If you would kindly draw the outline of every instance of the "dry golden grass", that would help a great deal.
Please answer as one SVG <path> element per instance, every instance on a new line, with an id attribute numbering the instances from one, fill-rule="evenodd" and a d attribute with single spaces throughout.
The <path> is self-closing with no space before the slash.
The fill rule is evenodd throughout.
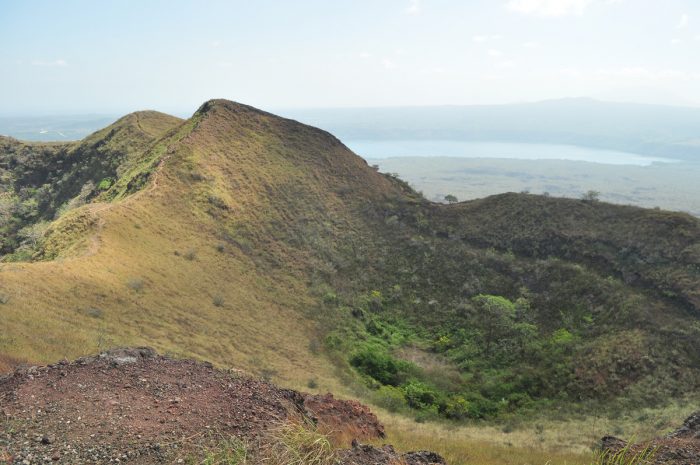
<path id="1" fill-rule="evenodd" d="M 293 274 L 257 270 L 260 265 L 234 245 L 227 244 L 221 251 L 216 220 L 198 209 L 197 189 L 189 189 L 179 175 L 183 165 L 191 165 L 209 179 L 223 177 L 222 170 L 236 168 L 226 164 L 225 154 L 210 158 L 193 155 L 186 144 L 172 149 L 178 153 L 161 166 L 151 187 L 116 203 L 91 204 L 71 213 L 59 223 L 70 247 L 63 251 L 57 260 L 48 262 L 0 264 L 0 291 L 10 299 L 2 305 L 3 327 L 0 336 L 0 353 L 8 357 L 25 359 L 39 363 L 80 356 L 116 345 L 150 345 L 163 352 L 209 360 L 221 366 L 234 366 L 272 377 L 287 385 L 300 387 L 312 376 L 328 387 L 335 384 L 330 363 L 309 351 L 309 345 L 316 332 L 313 324 L 300 316 L 299 311 L 312 303 L 305 283 Z"/>
<path id="2" fill-rule="evenodd" d="M 589 416 L 568 420 L 535 419 L 506 428 L 502 425 L 488 424 L 453 425 L 442 423 L 418 423 L 409 418 L 387 412 L 381 409 L 374 409 L 385 426 L 388 436 L 385 441 L 404 451 L 424 449 L 433 450 L 443 455 L 451 465 L 588 465 L 594 461 L 594 448 L 604 435 L 614 434 L 623 438 L 644 441 L 658 436 L 678 427 L 687 416 L 695 409 L 696 401 L 690 399 L 662 408 L 647 408 L 630 412 L 624 416 L 614 418 Z"/>

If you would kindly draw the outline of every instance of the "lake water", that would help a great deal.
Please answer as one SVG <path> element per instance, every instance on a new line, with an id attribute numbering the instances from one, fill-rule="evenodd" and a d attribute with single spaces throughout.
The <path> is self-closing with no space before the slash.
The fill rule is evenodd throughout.
<path id="1" fill-rule="evenodd" d="M 473 158 L 500 158 L 538 160 L 567 160 L 616 165 L 627 165 L 648 166 L 656 162 L 672 162 L 676 160 L 645 156 L 637 154 L 617 151 L 594 149 L 576 146 L 549 144 L 482 142 L 440 140 L 393 140 L 385 141 L 347 140 L 343 142 L 353 151 L 366 159 L 377 159 L 408 156 L 431 157 L 435 156 L 446 157 Z"/>

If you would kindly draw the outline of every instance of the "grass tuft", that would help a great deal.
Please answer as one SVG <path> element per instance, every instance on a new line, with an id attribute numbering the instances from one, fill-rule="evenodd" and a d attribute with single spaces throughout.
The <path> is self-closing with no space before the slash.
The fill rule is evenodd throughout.
<path id="1" fill-rule="evenodd" d="M 272 441 L 269 446 L 261 448 L 261 462 L 272 465 L 333 465 L 337 463 L 338 458 L 335 450 L 328 436 L 320 432 L 315 425 L 305 422 L 289 422 L 274 430 L 271 434 Z"/>
<path id="2" fill-rule="evenodd" d="M 594 459 L 591 465 L 647 465 L 653 463 L 653 459 L 656 453 L 658 448 L 648 445 L 640 450 L 633 450 L 630 442 L 623 448 L 617 451 L 605 450 L 596 452 Z"/>

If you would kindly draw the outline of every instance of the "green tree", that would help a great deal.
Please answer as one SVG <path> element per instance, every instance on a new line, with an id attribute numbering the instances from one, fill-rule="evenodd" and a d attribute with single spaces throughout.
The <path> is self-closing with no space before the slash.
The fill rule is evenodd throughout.
<path id="1" fill-rule="evenodd" d="M 458 198 L 455 196 L 451 194 L 449 194 L 444 196 L 444 200 L 450 204 L 458 202 Z"/>
<path id="2" fill-rule="evenodd" d="M 584 194 L 581 196 L 582 200 L 592 202 L 598 201 L 600 196 L 600 192 L 595 190 L 589 190 Z"/>
<path id="3" fill-rule="evenodd" d="M 481 331 L 484 341 L 486 354 L 492 355 L 492 349 L 495 343 L 512 335 L 515 323 L 516 311 L 515 304 L 506 298 L 501 296 L 480 294 L 472 298 L 472 302 L 476 305 L 477 314 L 475 319 L 475 323 Z"/>

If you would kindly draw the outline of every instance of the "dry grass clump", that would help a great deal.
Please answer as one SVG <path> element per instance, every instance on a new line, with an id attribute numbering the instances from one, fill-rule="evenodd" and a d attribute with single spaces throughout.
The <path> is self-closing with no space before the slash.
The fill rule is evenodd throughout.
<path id="1" fill-rule="evenodd" d="M 289 422 L 271 432 L 272 441 L 258 453 L 260 463 L 272 465 L 332 465 L 338 463 L 338 457 L 328 435 L 324 434 L 315 426 L 307 422 Z"/>
<path id="2" fill-rule="evenodd" d="M 285 423 L 273 429 L 255 445 L 246 442 L 234 437 L 230 438 L 221 438 L 212 446 L 203 448 L 195 455 L 190 457 L 186 462 L 191 465 L 336 465 L 339 459 L 335 449 L 328 436 L 320 432 L 315 425 L 302 421 Z"/>
<path id="3" fill-rule="evenodd" d="M 653 459 L 657 451 L 657 447 L 649 445 L 639 450 L 632 449 L 631 442 L 623 448 L 617 451 L 606 450 L 596 452 L 592 465 L 647 465 L 653 463 Z"/>

